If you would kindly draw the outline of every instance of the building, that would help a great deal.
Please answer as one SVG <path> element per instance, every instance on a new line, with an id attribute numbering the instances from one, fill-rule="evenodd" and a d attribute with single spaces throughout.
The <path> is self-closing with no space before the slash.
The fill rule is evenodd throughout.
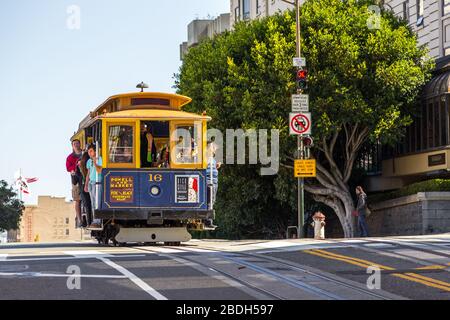
<path id="1" fill-rule="evenodd" d="M 214 19 L 197 19 L 192 21 L 188 26 L 188 41 L 184 42 L 180 45 L 180 58 L 182 61 L 188 49 L 198 44 L 202 40 L 207 38 L 211 38 L 218 34 L 222 33 L 230 29 L 230 14 L 222 14 Z"/>
<path id="2" fill-rule="evenodd" d="M 8 242 L 61 242 L 82 240 L 82 231 L 79 229 L 75 229 L 75 212 L 73 202 L 66 202 L 65 198 L 58 198 L 46 196 L 38 196 L 38 205 L 32 205 L 26 206 L 22 218 L 19 230 L 11 233 L 8 237 Z"/>
<path id="3" fill-rule="evenodd" d="M 260 18 L 269 16 L 282 11 L 293 9 L 293 5 L 287 3 L 281 0 L 230 0 L 230 22 L 231 28 L 237 22 L 243 20 L 252 20 Z"/>
<path id="4" fill-rule="evenodd" d="M 434 71 L 433 78 L 426 86 L 422 94 L 420 111 L 413 124 L 408 128 L 404 139 L 394 148 L 384 148 L 377 146 L 362 159 L 362 165 L 371 175 L 365 180 L 369 191 L 382 191 L 400 188 L 411 183 L 432 178 L 441 178 L 450 177 L 450 119 L 449 115 L 450 61 L 450 0 L 392 0 L 383 2 L 386 9 L 390 9 L 398 16 L 406 20 L 410 26 L 417 34 L 419 45 L 428 45 L 430 56 L 436 59 L 436 67 Z"/>

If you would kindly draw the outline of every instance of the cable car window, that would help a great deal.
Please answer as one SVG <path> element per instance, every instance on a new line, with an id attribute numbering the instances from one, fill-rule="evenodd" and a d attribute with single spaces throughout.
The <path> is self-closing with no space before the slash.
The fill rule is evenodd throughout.
<path id="1" fill-rule="evenodd" d="M 134 135 L 132 126 L 122 125 L 115 125 L 109 127 L 109 163 L 133 163 L 133 147 Z"/>
<path id="2" fill-rule="evenodd" d="M 201 124 L 199 125 L 177 125 L 175 133 L 176 140 L 174 148 L 174 161 L 179 164 L 196 164 L 200 163 L 202 159 L 201 156 Z"/>

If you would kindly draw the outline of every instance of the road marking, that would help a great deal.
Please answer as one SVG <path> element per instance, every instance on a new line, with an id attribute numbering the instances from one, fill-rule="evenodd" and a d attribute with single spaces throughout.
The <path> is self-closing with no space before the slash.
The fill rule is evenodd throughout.
<path id="1" fill-rule="evenodd" d="M 391 247 L 395 246 L 393 244 L 383 243 L 370 243 L 368 244 L 363 244 L 363 246 L 367 247 L 382 248 Z"/>
<path id="2" fill-rule="evenodd" d="M 434 283 L 438 285 L 441 285 L 447 288 L 447 291 L 450 291 L 450 283 L 445 282 L 440 280 L 434 279 L 420 275 L 421 274 L 411 273 L 406 273 L 406 275 L 412 276 L 416 278 L 417 278 L 430 282 Z"/>
<path id="3" fill-rule="evenodd" d="M 297 246 L 301 245 L 303 244 L 289 242 L 281 241 L 274 241 L 270 242 L 265 242 L 263 243 L 253 244 L 253 246 L 265 248 L 279 248 Z"/>
<path id="4" fill-rule="evenodd" d="M 153 297 L 158 300 L 169 300 L 164 296 L 162 295 L 134 274 L 123 267 L 117 264 L 106 258 L 102 257 L 98 257 L 98 259 L 116 270 L 124 275 L 130 280 L 143 290 Z"/>
<path id="5" fill-rule="evenodd" d="M 127 277 L 123 275 L 94 275 L 72 274 L 51 274 L 36 272 L 22 272 L 8 273 L 0 272 L 0 277 L 15 277 L 19 276 L 24 277 L 35 277 L 40 278 L 44 277 L 55 278 L 85 278 L 106 279 L 127 279 Z"/>
<path id="6" fill-rule="evenodd" d="M 142 247 L 149 249 L 153 251 L 153 253 L 180 253 L 184 252 L 184 251 L 177 249 L 161 247 Z"/>
<path id="7" fill-rule="evenodd" d="M 48 258 L 44 257 L 38 258 L 22 258 L 10 259 L 4 261 L 11 262 L 22 262 L 43 261 L 58 261 L 71 260 L 92 259 L 99 258 L 96 256 L 86 255 L 82 256 L 64 257 L 63 256 L 59 257 L 54 257 Z M 115 259 L 122 258 L 126 258 L 143 257 L 147 255 L 143 254 L 137 254 L 133 255 L 129 254 L 131 255 L 110 256 Z"/>
<path id="8" fill-rule="evenodd" d="M 397 270 L 391 267 L 381 265 L 370 261 L 333 253 L 323 250 L 309 250 L 304 252 L 329 259 L 337 260 L 362 267 L 366 269 L 372 266 L 376 266 L 382 270 Z M 450 292 L 450 283 L 445 282 L 413 273 L 402 274 L 400 273 L 392 273 L 391 276 L 397 277 L 414 282 L 422 284 L 439 289 Z"/>
<path id="9" fill-rule="evenodd" d="M 441 270 L 449 268 L 447 266 L 437 265 L 431 265 L 429 266 L 428 266 L 416 268 L 416 270 Z"/>
<path id="10" fill-rule="evenodd" d="M 364 240 L 345 240 L 340 242 L 345 243 L 352 243 L 357 244 L 364 243 L 368 243 L 368 241 Z"/>
<path id="11" fill-rule="evenodd" d="M 346 260 L 349 263 L 361 266 L 365 268 L 366 268 L 370 266 L 375 266 L 381 268 L 379 269 L 388 270 L 394 270 L 396 269 L 386 266 L 366 260 L 361 259 L 348 256 L 337 254 L 323 250 L 314 250 L 314 251 L 326 256 L 328 255 L 342 260 Z"/>
<path id="12" fill-rule="evenodd" d="M 85 251 L 63 251 L 63 253 L 67 255 L 71 255 L 77 257 L 90 257 L 94 258 L 101 257 L 112 257 L 112 255 L 100 252 L 101 251 L 92 250 L 89 250 Z"/>
<path id="13" fill-rule="evenodd" d="M 6 261 L 8 256 L 8 254 L 0 254 L 0 261 Z"/>

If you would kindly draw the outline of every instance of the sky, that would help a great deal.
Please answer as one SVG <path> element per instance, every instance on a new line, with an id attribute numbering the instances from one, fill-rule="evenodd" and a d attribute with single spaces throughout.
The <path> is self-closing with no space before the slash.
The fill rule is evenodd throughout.
<path id="1" fill-rule="evenodd" d="M 109 97 L 119 93 L 134 92 L 137 84 L 143 81 L 150 85 L 149 91 L 173 92 L 173 74 L 178 72 L 181 63 L 179 59 L 179 44 L 187 40 L 187 26 L 192 20 L 229 12 L 229 0 L 70 0 L 1 0 L 0 5 L 0 135 L 2 149 L 0 160 L 0 179 L 12 184 L 15 171 L 21 168 L 25 177 L 39 177 L 39 182 L 30 185 L 31 195 L 23 197 L 26 204 L 36 204 L 38 195 L 65 197 L 69 200 L 71 187 L 70 177 L 65 168 L 65 159 L 71 151 L 69 139 L 77 129 L 79 123 L 86 115 Z M 80 29 L 73 29 L 76 12 L 68 10 L 74 4 L 80 11 Z"/>

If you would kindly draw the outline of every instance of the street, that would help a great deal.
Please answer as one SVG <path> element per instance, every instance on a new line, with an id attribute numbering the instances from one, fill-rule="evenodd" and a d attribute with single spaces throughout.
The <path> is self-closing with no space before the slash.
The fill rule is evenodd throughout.
<path id="1" fill-rule="evenodd" d="M 0 246 L 0 299 L 54 299 L 63 300 L 100 299 L 105 300 L 126 299 L 149 300 L 394 300 L 412 299 L 450 300 L 450 234 L 435 236 L 399 237 L 317 241 L 313 240 L 247 241 L 193 240 L 179 247 L 147 246 L 107 247 L 88 242 L 57 244 L 12 244 Z M 379 270 L 380 278 L 376 279 L 377 273 L 372 270 Z"/>

